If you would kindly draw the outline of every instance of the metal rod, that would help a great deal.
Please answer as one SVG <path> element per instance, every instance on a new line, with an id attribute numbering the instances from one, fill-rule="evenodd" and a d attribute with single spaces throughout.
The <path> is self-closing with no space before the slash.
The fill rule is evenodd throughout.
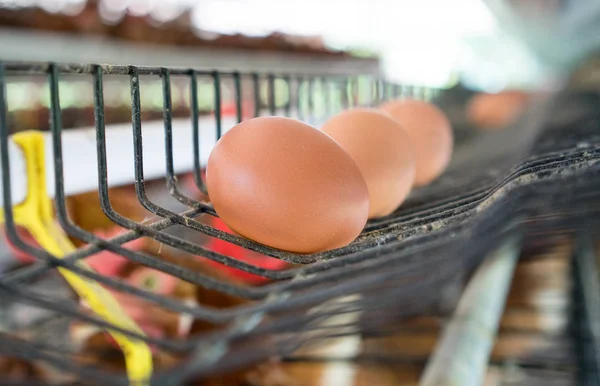
<path id="1" fill-rule="evenodd" d="M 267 76 L 268 94 L 268 104 L 269 114 L 274 116 L 277 112 L 276 111 L 277 107 L 276 104 L 275 81 L 275 77 L 272 73 Z"/>
<path id="2" fill-rule="evenodd" d="M 254 116 L 256 117 L 260 116 L 261 112 L 261 108 L 260 85 L 260 81 L 259 76 L 257 73 L 253 73 L 252 76 L 253 87 L 254 111 Z"/>
<path id="3" fill-rule="evenodd" d="M 199 120 L 198 97 L 198 90 L 196 73 L 194 70 L 190 70 L 190 102 L 192 134 L 193 154 L 193 175 L 196 186 L 204 193 L 207 194 L 207 189 L 201 177 L 201 157 L 200 150 L 201 146 L 200 141 Z"/>
<path id="4" fill-rule="evenodd" d="M 213 79 L 214 95 L 214 110 L 216 129 L 216 135 L 217 141 L 222 135 L 222 123 L 221 102 L 222 104 L 221 97 L 221 87 L 220 74 L 218 71 L 214 71 L 212 75 Z"/>
<path id="5" fill-rule="evenodd" d="M 314 82 L 313 78 L 308 77 L 306 82 L 307 102 L 307 111 L 308 121 L 309 123 L 313 123 L 314 117 L 314 103 L 313 94 L 314 90 L 313 86 Z"/>
<path id="6" fill-rule="evenodd" d="M 461 298 L 452 318 L 428 363 L 420 381 L 419 386 L 480 386 L 483 381 L 487 367 L 515 267 L 520 251 L 520 238 L 512 235 L 481 265 L 469 283 Z"/>
<path id="7" fill-rule="evenodd" d="M 238 123 L 242 121 L 243 116 L 242 118 L 243 113 L 242 108 L 242 91 L 241 84 L 240 73 L 236 72 L 233 74 L 234 84 L 234 93 L 236 109 L 236 118 Z"/>
<path id="8" fill-rule="evenodd" d="M 578 277 L 582 300 L 579 306 L 581 309 L 579 317 L 575 322 L 579 324 L 580 344 L 579 348 L 581 360 L 580 376 L 579 385 L 596 385 L 600 384 L 600 285 L 598 273 L 598 264 L 597 257 L 594 250 L 594 244 L 592 236 L 588 234 L 581 234 L 578 239 L 575 261 L 575 273 Z"/>
<path id="9" fill-rule="evenodd" d="M 296 79 L 296 107 L 298 119 L 303 120 L 304 120 L 305 116 L 305 115 L 302 109 L 302 105 L 303 105 L 301 100 L 302 96 L 301 95 L 301 90 L 303 86 L 304 81 L 303 77 L 299 76 Z"/>
<path id="10" fill-rule="evenodd" d="M 288 118 L 289 117 L 291 116 L 292 108 L 292 101 L 293 97 L 292 88 L 291 77 L 289 76 L 285 76 L 281 79 L 286 83 L 287 87 L 287 102 L 285 105 L 285 114 Z"/>

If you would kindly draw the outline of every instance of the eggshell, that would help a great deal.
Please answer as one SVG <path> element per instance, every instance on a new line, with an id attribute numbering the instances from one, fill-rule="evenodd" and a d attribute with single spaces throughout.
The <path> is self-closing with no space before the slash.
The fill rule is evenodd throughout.
<path id="1" fill-rule="evenodd" d="M 309 125 L 292 119 L 280 117 L 259 117 L 242 122 L 231 129 L 218 141 L 209 157 L 206 173 L 208 193 L 218 215 L 234 232 L 263 244 L 284 250 L 300 253 L 313 253 L 345 246 L 358 236 L 366 223 L 369 207 L 368 190 L 362 174 L 350 156 L 330 137 Z"/>
<path id="2" fill-rule="evenodd" d="M 387 215 L 399 207 L 411 190 L 415 178 L 416 164 L 412 143 L 410 137 L 397 121 L 388 115 L 374 109 L 367 109 L 360 108 L 345 111 L 333 117 L 324 124 L 322 130 L 338 142 L 354 160 L 363 174 L 369 191 L 370 203 L 369 217 L 373 218 Z"/>
<path id="3" fill-rule="evenodd" d="M 410 136 L 414 145 L 416 160 L 416 167 L 415 186 L 426 185 L 435 179 L 445 170 L 451 159 L 453 144 L 453 135 L 450 122 L 442 111 L 432 104 L 422 101 L 406 99 L 393 101 L 384 104 L 380 108 L 395 118 Z"/>
<path id="4" fill-rule="evenodd" d="M 530 97 L 525 93 L 519 91 L 507 90 L 494 94 L 480 93 L 473 96 L 467 105 L 466 110 L 467 119 L 479 129 L 501 129 L 515 122 L 523 112 L 527 106 Z"/>

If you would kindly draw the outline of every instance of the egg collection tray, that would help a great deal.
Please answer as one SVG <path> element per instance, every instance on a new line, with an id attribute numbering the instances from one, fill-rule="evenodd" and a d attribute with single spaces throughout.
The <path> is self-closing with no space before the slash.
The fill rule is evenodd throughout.
<path id="1" fill-rule="evenodd" d="M 253 100 L 259 101 L 259 83 L 268 85 L 267 111 L 289 115 L 304 109 L 305 116 L 312 116 L 314 99 L 320 97 L 308 86 L 301 97 L 298 89 L 288 87 L 287 103 L 278 108 L 274 84 L 275 79 L 338 84 L 339 108 L 358 105 L 356 78 L 210 72 L 201 74 L 192 70 L 119 66 L 0 63 L 0 149 L 6 234 L 13 244 L 38 259 L 34 263 L 2 274 L 0 278 L 0 298 L 9 303 L 24 303 L 35 308 L 50 310 L 56 316 L 115 330 L 134 339 L 140 339 L 179 358 L 174 366 L 155 370 L 150 383 L 158 385 L 174 385 L 253 364 L 274 356 L 285 356 L 308 341 L 360 332 L 416 315 L 445 313 L 453 302 L 447 296 L 471 274 L 485 255 L 510 235 L 523 234 L 525 248 L 542 248 L 553 243 L 556 235 L 587 235 L 595 238 L 600 218 L 600 106 L 599 94 L 563 92 L 532 107 L 517 124 L 503 131 L 473 135 L 456 144 L 454 157 L 446 173 L 431 185 L 415 190 L 404 204 L 390 216 L 370 221 L 359 238 L 347 247 L 310 255 L 300 255 L 273 249 L 221 231 L 200 221 L 204 216 L 217 216 L 211 206 L 183 194 L 173 166 L 173 132 L 170 113 L 170 76 L 189 76 L 194 176 L 199 189 L 205 192 L 201 171 L 196 80 L 197 76 L 210 76 L 214 83 L 216 137 L 226 130 L 222 127 L 220 82 L 225 76 L 234 78 L 237 120 L 242 118 L 241 76 L 254 79 Z M 52 150 L 55 204 L 57 220 L 66 233 L 89 244 L 60 259 L 22 241 L 17 231 L 11 208 L 11 182 L 6 92 L 7 78 L 40 74 L 49 78 Z M 99 194 L 105 215 L 128 232 L 106 241 L 76 226 L 67 215 L 63 170 L 62 128 L 60 117 L 59 81 L 64 74 L 91 77 L 94 85 Z M 52 273 L 58 266 L 110 288 L 145 300 L 171 311 L 184 314 L 218 327 L 180 339 L 147 337 L 113 325 L 84 311 L 76 302 L 35 290 L 35 282 Z M 159 219 L 140 223 L 124 217 L 110 207 L 102 89 L 104 74 L 128 75 L 131 83 L 134 162 L 135 183 L 138 201 Z M 155 269 L 202 288 L 240 300 L 232 306 L 219 308 L 201 302 L 195 306 L 127 284 L 122 280 L 82 269 L 74 263 L 102 250 L 112 251 L 135 263 Z M 163 82 L 164 128 L 166 163 L 165 183 L 173 199 L 188 207 L 184 212 L 174 212 L 150 200 L 145 190 L 139 77 L 160 76 Z M 127 384 L 126 375 L 75 360 L 76 354 L 60 348 L 57 339 L 28 339 L 7 328 L 5 321 L 0 336 L 0 355 L 47 363 L 90 383 L 117 385 Z M 141 237 L 151 238 L 164 245 L 269 279 L 269 284 L 254 287 L 237 284 L 192 270 L 173 261 L 122 247 L 126 243 Z M 201 244 L 167 232 L 177 226 L 291 263 L 290 267 L 281 271 L 265 269 L 210 250 Z M 384 100 L 406 94 L 407 88 L 372 78 L 367 105 L 375 105 Z M 360 314 L 344 325 L 323 326 L 323 322 L 334 315 Z M 255 103 L 254 115 L 261 115 L 261 103 Z M 298 103 L 304 96 L 308 102 L 303 107 Z M 336 112 L 330 106 L 323 114 Z"/>

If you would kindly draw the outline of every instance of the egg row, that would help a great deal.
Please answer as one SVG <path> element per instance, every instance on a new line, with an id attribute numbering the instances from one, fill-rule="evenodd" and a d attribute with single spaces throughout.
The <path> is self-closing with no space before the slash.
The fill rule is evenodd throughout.
<path id="1" fill-rule="evenodd" d="M 385 103 L 379 109 L 359 108 L 347 110 L 331 118 L 319 129 L 297 120 L 281 117 L 259 117 L 242 122 L 231 129 L 219 140 L 210 154 L 206 171 L 207 189 L 215 210 L 223 222 L 239 235 L 271 247 L 302 254 L 314 253 L 342 247 L 353 241 L 362 231 L 368 219 L 389 215 L 399 207 L 414 186 L 425 185 L 439 176 L 450 162 L 453 143 L 452 131 L 447 117 L 434 105 L 416 100 L 401 100 Z"/>

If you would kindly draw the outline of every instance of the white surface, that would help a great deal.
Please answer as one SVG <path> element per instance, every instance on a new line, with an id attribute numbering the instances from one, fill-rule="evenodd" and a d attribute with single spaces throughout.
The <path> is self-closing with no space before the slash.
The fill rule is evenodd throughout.
<path id="1" fill-rule="evenodd" d="M 83 128 L 74 130 L 64 130 L 62 136 L 65 191 L 68 196 L 98 189 L 98 168 L 96 146 L 96 128 Z M 106 138 L 108 181 L 110 187 L 134 183 L 133 134 L 131 123 L 106 126 Z M 142 123 L 144 178 L 148 180 L 164 177 L 166 173 L 164 126 L 162 120 Z M 193 170 L 193 148 L 191 120 L 173 120 L 174 169 L 177 174 Z M 13 204 L 22 202 L 26 196 L 25 160 L 21 151 L 11 142 L 9 153 L 11 165 L 11 179 Z M 199 120 L 201 164 L 205 165 L 209 154 L 216 141 L 216 129 L 213 117 L 204 117 Z M 55 180 L 51 133 L 45 134 L 45 156 L 47 171 L 47 183 L 49 196 L 54 197 L 54 186 Z M 223 118 L 224 132 L 235 124 L 235 118 Z M 0 204 L 4 205 L 1 197 Z"/>
<path id="2" fill-rule="evenodd" d="M 98 167 L 96 145 L 96 130 L 92 127 L 78 129 L 64 130 L 62 134 L 64 180 L 66 196 L 98 190 Z M 133 131 L 131 123 L 106 126 L 107 173 L 109 186 L 119 186 L 134 183 Z M 164 127 L 163 121 L 142 122 L 144 180 L 157 179 L 166 176 L 166 161 Z M 175 173 L 180 174 L 193 170 L 193 150 L 191 119 L 174 119 L 172 123 L 174 162 Z M 14 143 L 10 142 L 9 153 L 11 168 L 11 185 L 13 205 L 21 202 L 26 198 L 27 185 L 25 171 L 25 160 L 21 151 Z M 213 115 L 199 118 L 200 146 L 200 155 L 201 165 L 206 165 L 210 153 L 216 142 L 216 125 Z M 54 185 L 55 181 L 51 134 L 48 131 L 45 135 L 45 153 L 48 193 L 52 198 L 55 194 Z M 224 117 L 222 121 L 222 134 L 227 131 L 237 123 L 235 117 Z M 3 208 L 2 193 L 0 195 L 0 204 Z M 2 185 L 0 180 L 0 192 L 2 192 Z"/>

